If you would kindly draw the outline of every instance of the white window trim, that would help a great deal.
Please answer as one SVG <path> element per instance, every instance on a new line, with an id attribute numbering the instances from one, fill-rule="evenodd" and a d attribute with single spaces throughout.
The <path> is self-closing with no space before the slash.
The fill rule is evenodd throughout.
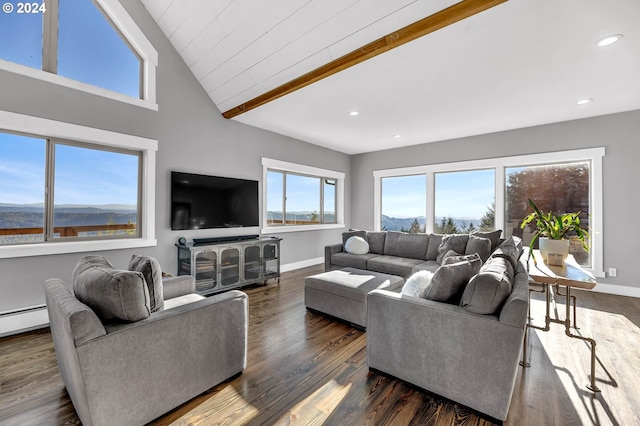
<path id="1" fill-rule="evenodd" d="M 344 189 L 345 173 L 332 170 L 325 169 L 278 160 L 262 157 L 263 172 L 262 183 L 262 227 L 261 232 L 264 234 L 276 234 L 290 232 L 295 232 L 344 228 Z M 270 169 L 307 175 L 336 179 L 337 184 L 336 193 L 336 223 L 311 225 L 288 225 L 268 227 L 267 224 L 267 171 Z"/>
<path id="2" fill-rule="evenodd" d="M 156 100 L 156 70 L 158 63 L 158 53 L 120 3 L 116 1 L 96 0 L 100 7 L 122 34 L 142 60 L 143 76 L 142 99 L 130 96 L 48 72 L 0 59 L 0 70 L 6 71 L 77 90 L 141 107 L 157 111 L 158 107 Z"/>
<path id="3" fill-rule="evenodd" d="M 25 133 L 44 138 L 57 138 L 111 147 L 142 151 L 142 186 L 141 209 L 142 213 L 141 230 L 141 237 L 135 238 L 83 241 L 57 242 L 51 242 L 32 244 L 0 246 L 0 258 L 9 258 L 94 251 L 157 246 L 157 241 L 155 237 L 155 174 L 156 152 L 158 148 L 157 140 L 150 139 L 87 127 L 4 111 L 0 111 L 0 129 L 12 132 Z"/>
<path id="4" fill-rule="evenodd" d="M 379 170 L 373 171 L 374 181 L 374 230 L 379 231 L 381 227 L 381 178 L 423 174 L 427 176 L 426 233 L 432 233 L 435 214 L 435 173 L 489 169 L 495 169 L 496 174 L 495 185 L 496 202 L 495 209 L 495 216 L 496 224 L 504 224 L 505 180 L 505 168 L 510 167 L 581 161 L 590 161 L 591 165 L 590 183 L 591 197 L 590 233 L 593 242 L 591 250 L 593 265 L 589 270 L 595 277 L 601 278 L 605 277 L 603 259 L 603 182 L 602 178 L 603 174 L 602 162 L 605 155 L 605 147 L 554 152 L 458 162 Z"/>

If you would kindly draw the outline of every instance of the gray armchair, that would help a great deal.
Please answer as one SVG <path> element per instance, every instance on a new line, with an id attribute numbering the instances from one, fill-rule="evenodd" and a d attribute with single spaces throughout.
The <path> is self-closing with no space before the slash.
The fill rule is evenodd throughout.
<path id="1" fill-rule="evenodd" d="M 94 256 L 79 274 L 74 271 L 74 290 L 76 294 L 85 294 L 84 303 L 74 296 L 60 279 L 47 280 L 44 288 L 52 335 L 63 380 L 79 417 L 84 425 L 135 425 L 147 423 L 205 391 L 242 372 L 246 366 L 248 319 L 248 299 L 245 293 L 234 290 L 207 298 L 194 293 L 195 287 L 192 276 L 162 279 L 163 306 L 151 313 L 148 306 L 134 306 L 137 299 L 149 303 L 149 294 L 142 273 L 111 269 L 105 259 Z M 108 318 L 116 305 L 127 314 L 149 312 L 144 319 L 127 320 Z M 120 303 L 105 303 L 103 299 L 112 299 L 116 293 Z M 94 286 L 96 281 L 109 281 L 111 285 Z M 85 298 L 89 292 L 94 298 Z M 89 287 L 81 289 L 89 281 Z"/>

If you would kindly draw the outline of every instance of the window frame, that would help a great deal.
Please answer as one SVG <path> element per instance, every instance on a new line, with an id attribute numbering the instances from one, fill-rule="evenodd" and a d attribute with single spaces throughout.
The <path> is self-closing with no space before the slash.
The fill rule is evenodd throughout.
<path id="1" fill-rule="evenodd" d="M 10 258 L 56 254 L 84 252 L 156 246 L 155 231 L 155 166 L 158 144 L 156 140 L 98 129 L 57 121 L 3 111 L 0 111 L 0 130 L 31 135 L 39 138 L 63 141 L 71 141 L 75 144 L 86 144 L 98 149 L 102 146 L 111 151 L 123 150 L 139 152 L 141 156 L 139 189 L 140 228 L 138 237 L 111 237 L 99 239 L 74 239 L 67 241 L 54 240 L 40 243 L 18 244 L 0 246 L 0 258 Z"/>
<path id="2" fill-rule="evenodd" d="M 584 161 L 590 161 L 590 226 L 592 245 L 590 252 L 592 266 L 588 270 L 596 277 L 605 277 L 603 259 L 603 185 L 602 181 L 603 173 L 603 158 L 605 154 L 605 147 L 583 149 L 514 156 L 446 163 L 423 165 L 373 171 L 374 183 L 374 230 L 378 232 L 381 228 L 381 178 L 409 175 L 425 174 L 427 181 L 426 232 L 433 233 L 435 214 L 435 174 L 441 172 L 451 172 L 490 169 L 495 169 L 495 227 L 504 231 L 505 209 L 505 189 L 506 180 L 505 171 L 506 167 L 529 166 Z"/>
<path id="3" fill-rule="evenodd" d="M 261 232 L 264 234 L 273 234 L 287 232 L 293 232 L 340 228 L 344 228 L 344 187 L 345 173 L 341 172 L 272 159 L 262 157 L 262 164 L 263 168 L 262 191 L 262 227 Z M 320 195 L 321 199 L 320 208 L 320 218 L 324 216 L 322 199 L 323 195 L 323 179 L 332 179 L 336 181 L 335 196 L 335 209 L 336 221 L 329 223 L 321 223 L 310 225 L 296 225 L 292 224 L 268 225 L 267 216 L 267 171 L 283 172 L 283 178 L 285 178 L 287 173 L 318 178 L 321 189 Z M 283 198 L 286 197 L 286 188 L 283 188 Z"/>
<path id="4" fill-rule="evenodd" d="M 107 98 L 157 111 L 158 107 L 156 100 L 156 70 L 158 63 L 158 53 L 120 3 L 116 1 L 100 0 L 94 0 L 96 4 L 100 8 L 112 25 L 114 31 L 118 32 L 133 51 L 141 59 L 141 84 L 140 91 L 141 98 L 137 98 L 79 81 L 43 70 L 33 68 L 5 60 L 0 59 L 0 69 L 20 75 Z M 57 51 L 56 58 L 51 58 L 50 45 L 47 49 L 43 48 L 43 68 L 47 69 L 50 62 L 57 59 Z M 44 28 L 43 32 L 52 30 L 51 19 L 47 19 L 46 12 L 43 18 Z M 48 36 L 43 33 L 43 44 L 47 44 Z M 51 2 L 47 0 L 45 4 L 50 8 Z"/>

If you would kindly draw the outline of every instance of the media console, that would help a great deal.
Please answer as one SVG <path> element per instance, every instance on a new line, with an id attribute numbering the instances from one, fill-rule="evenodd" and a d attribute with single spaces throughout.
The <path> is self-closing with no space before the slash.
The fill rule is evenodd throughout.
<path id="1" fill-rule="evenodd" d="M 280 237 L 261 237 L 257 235 L 236 237 L 221 237 L 224 239 L 194 239 L 194 243 L 176 244 L 178 251 L 178 275 L 193 275 L 196 282 L 196 291 L 201 294 L 211 294 L 259 282 L 266 283 L 268 279 L 274 278 L 280 283 Z"/>

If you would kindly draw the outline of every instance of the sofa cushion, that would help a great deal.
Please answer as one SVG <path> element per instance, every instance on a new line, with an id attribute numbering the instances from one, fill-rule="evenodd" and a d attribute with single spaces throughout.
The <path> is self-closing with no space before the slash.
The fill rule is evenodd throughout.
<path id="1" fill-rule="evenodd" d="M 482 267 L 479 273 L 470 280 L 463 293 L 460 304 L 465 310 L 478 314 L 493 314 L 497 313 L 511 292 L 515 272 L 510 260 L 504 257 L 491 257 Z"/>
<path id="2" fill-rule="evenodd" d="M 384 248 L 387 232 L 383 231 L 377 232 L 367 232 L 367 240 L 369 244 L 369 252 L 377 254 L 384 254 Z"/>
<path id="3" fill-rule="evenodd" d="M 517 263 L 523 251 L 522 242 L 521 238 L 515 236 L 511 236 L 502 243 L 494 252 L 491 257 L 503 257 L 509 260 L 513 266 L 514 270 L 517 269 Z"/>
<path id="4" fill-rule="evenodd" d="M 415 266 L 424 262 L 424 260 L 393 256 L 381 255 L 377 255 L 368 260 L 366 269 L 383 273 L 401 276 L 402 277 L 409 277 L 412 273 Z"/>
<path id="5" fill-rule="evenodd" d="M 368 242 L 364 238 L 357 236 L 353 236 L 348 239 L 344 245 L 344 250 L 348 253 L 361 255 L 369 253 L 369 246 Z"/>
<path id="6" fill-rule="evenodd" d="M 429 234 L 429 241 L 427 250 L 425 260 L 430 261 L 436 261 L 438 255 L 438 251 L 439 247 L 442 242 L 443 234 Z"/>
<path id="7" fill-rule="evenodd" d="M 366 294 L 375 289 L 386 289 L 391 290 L 400 288 L 404 282 L 403 278 L 386 274 L 380 274 L 355 268 L 345 268 L 343 269 L 330 271 L 306 277 L 305 280 L 305 287 L 316 289 L 328 293 L 363 302 L 366 300 Z"/>
<path id="8" fill-rule="evenodd" d="M 438 249 L 438 253 L 436 261 L 441 264 L 444 257 L 449 250 L 452 250 L 456 252 L 461 254 L 465 253 L 467 243 L 469 238 L 469 234 L 448 234 L 443 236 L 442 241 Z"/>
<path id="9" fill-rule="evenodd" d="M 469 235 L 473 235 L 477 237 L 488 238 L 491 242 L 491 251 L 493 252 L 500 244 L 500 238 L 503 230 L 495 230 L 493 231 L 474 231 Z"/>
<path id="10" fill-rule="evenodd" d="M 457 303 L 459 298 L 470 278 L 477 274 L 481 266 L 481 260 L 479 258 L 471 260 L 464 260 L 460 262 L 440 266 L 435 272 L 428 287 L 425 292 L 425 298 L 431 300 L 440 302 Z"/>
<path id="11" fill-rule="evenodd" d="M 162 310 L 164 307 L 163 286 L 162 273 L 159 262 L 153 257 L 139 255 L 133 254 L 128 266 L 128 270 L 142 273 L 145 279 L 149 293 L 151 312 L 156 312 Z"/>
<path id="12" fill-rule="evenodd" d="M 469 237 L 465 250 L 465 254 L 469 255 L 474 253 L 478 254 L 483 262 L 484 262 L 488 259 L 492 252 L 491 247 L 491 241 L 487 238 L 481 237 L 471 234 Z"/>
<path id="13" fill-rule="evenodd" d="M 413 273 L 406 281 L 403 287 L 400 294 L 420 298 L 424 298 L 426 290 L 434 274 L 433 272 L 425 270 L 420 270 L 420 271 Z"/>
<path id="14" fill-rule="evenodd" d="M 403 258 L 419 259 L 424 260 L 425 258 L 429 238 L 428 234 L 417 234 L 389 231 L 386 236 L 385 243 L 384 254 L 390 256 L 395 256 Z"/>
<path id="15" fill-rule="evenodd" d="M 76 298 L 83 303 L 90 307 L 103 322 L 118 320 L 129 322 L 134 322 L 149 317 L 151 312 L 148 288 L 142 273 L 133 271 L 126 271 L 114 269 L 112 265 L 101 256 L 86 256 L 80 259 L 72 274 L 74 282 L 73 287 Z"/>
<path id="16" fill-rule="evenodd" d="M 359 269 L 367 269 L 367 264 L 368 260 L 375 257 L 380 255 L 370 253 L 361 255 L 359 255 L 343 252 L 334 253 L 331 257 L 331 264 L 340 267 L 351 267 Z"/>

